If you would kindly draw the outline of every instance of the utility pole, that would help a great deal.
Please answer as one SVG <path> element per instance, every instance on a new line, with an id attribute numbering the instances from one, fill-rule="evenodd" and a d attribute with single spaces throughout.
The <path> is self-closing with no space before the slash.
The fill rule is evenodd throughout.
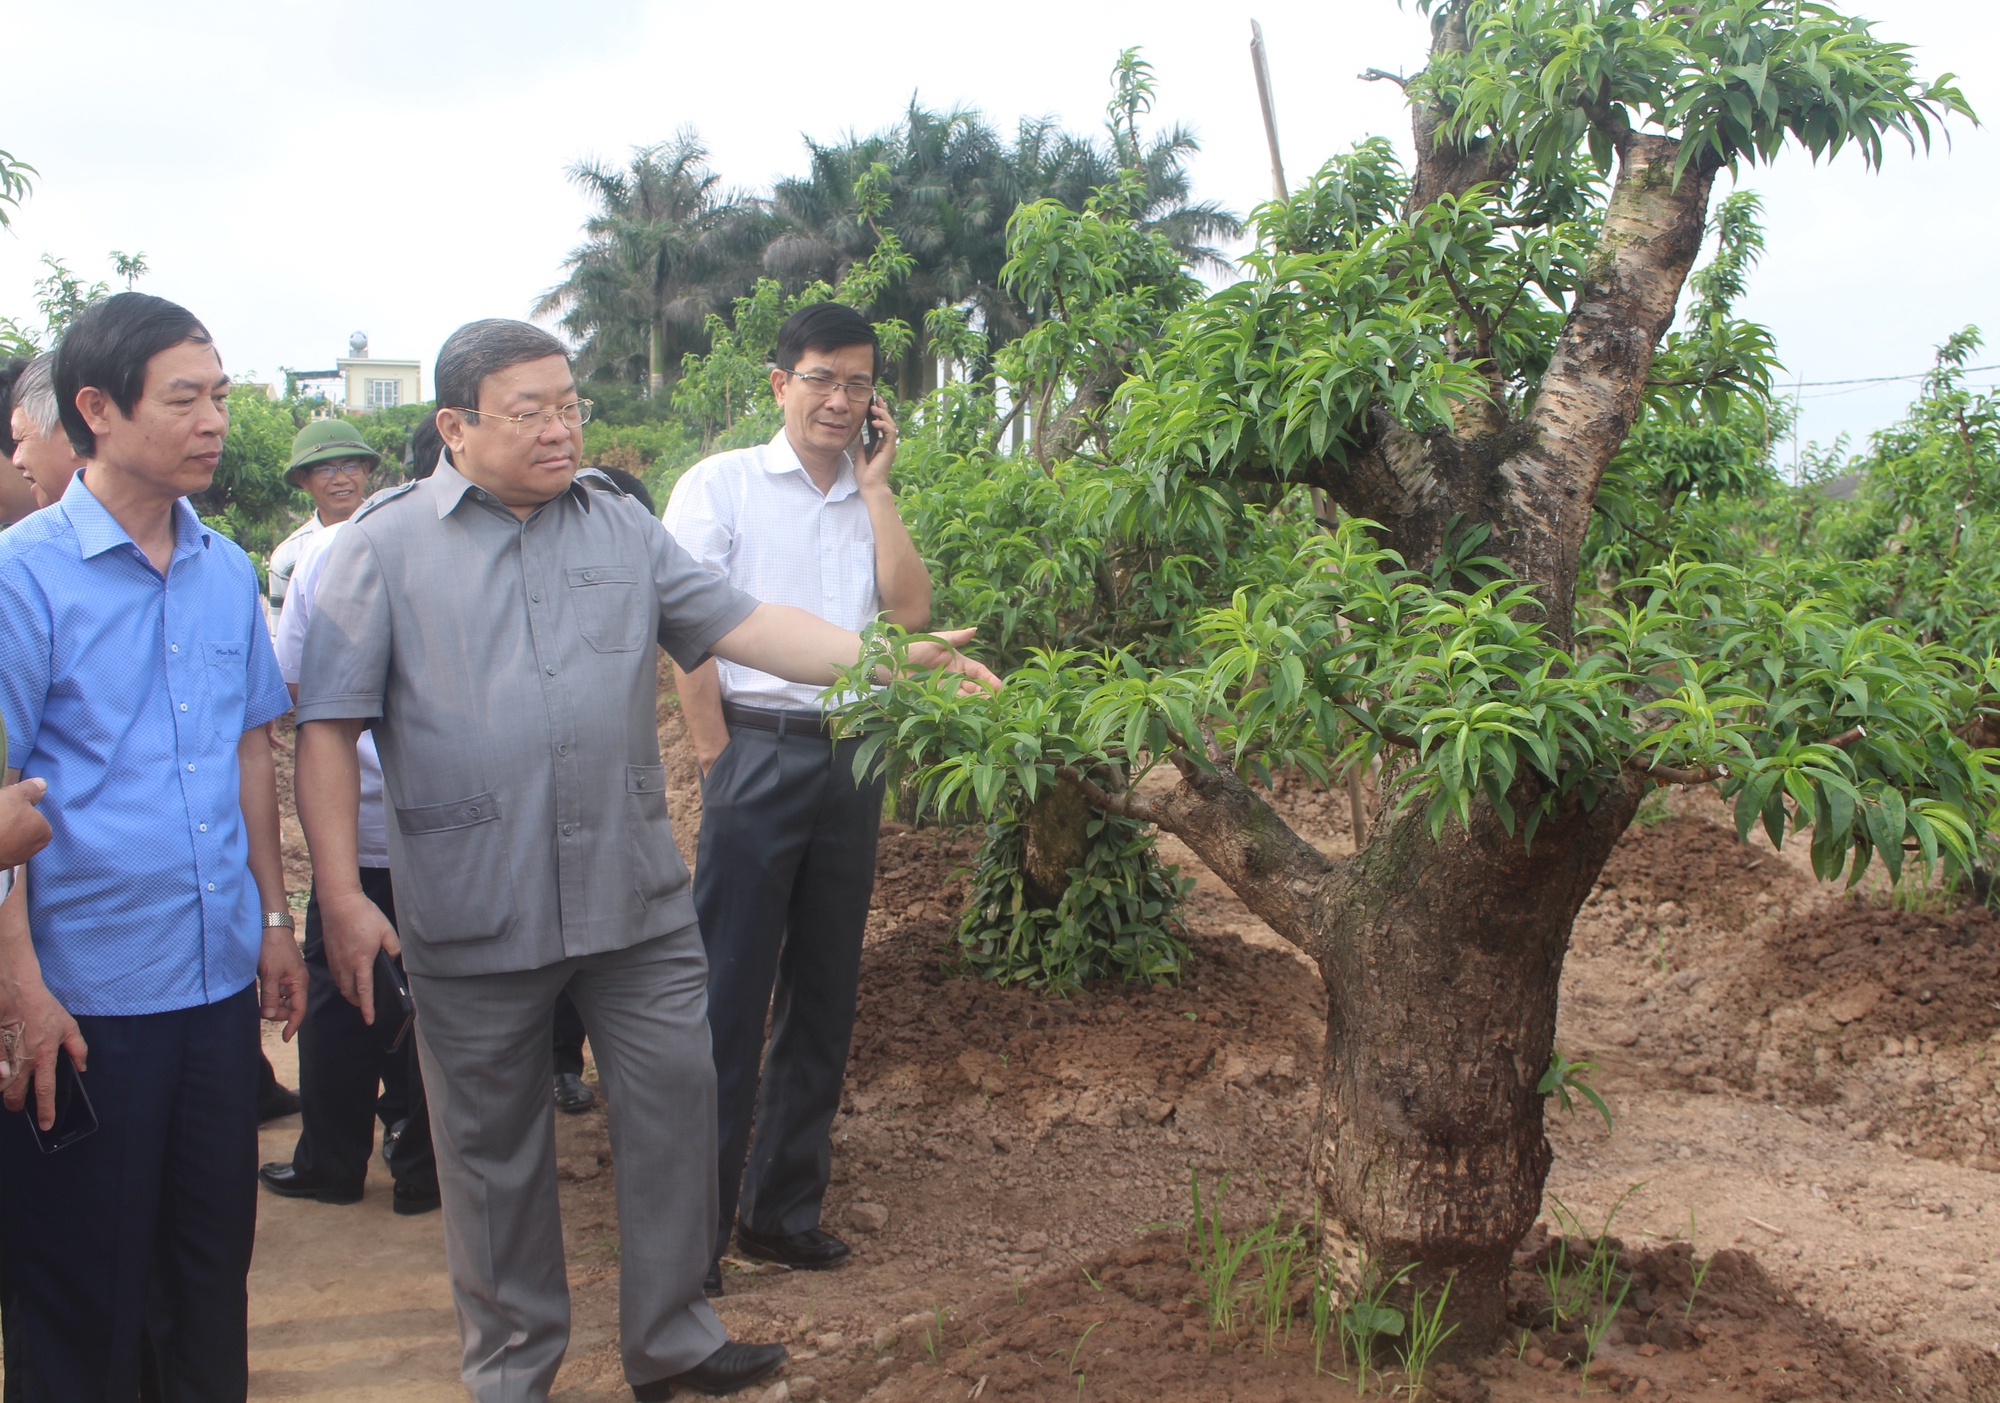
<path id="1" fill-rule="evenodd" d="M 1250 46 L 1253 66 L 1270 157 L 1274 197 L 1281 200 L 1287 198 L 1289 192 L 1283 171 L 1272 89 L 1264 39 L 1259 22 L 1254 17 L 1251 21 L 1252 39 Z"/>

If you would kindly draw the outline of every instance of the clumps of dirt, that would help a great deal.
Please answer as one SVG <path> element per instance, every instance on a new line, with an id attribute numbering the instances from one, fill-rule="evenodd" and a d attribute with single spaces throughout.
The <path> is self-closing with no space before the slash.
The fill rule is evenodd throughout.
<path id="1" fill-rule="evenodd" d="M 1271 1331 L 1253 1317 L 1227 1333 L 1215 1332 L 1181 1232 L 1162 1229 L 1018 1290 L 991 1292 L 953 1308 L 911 1315 L 877 1337 L 878 1359 L 867 1398 L 887 1403 L 990 1396 L 1032 1400 L 1226 1399 L 1238 1403 L 1333 1397 L 1355 1388 L 1355 1364 L 1341 1356 L 1337 1334 L 1315 1348 L 1305 1280 L 1293 1293 L 1290 1320 Z M 1554 1327 L 1544 1280 L 1559 1247 L 1539 1228 L 1518 1254 L 1509 1289 L 1515 1333 L 1494 1356 L 1429 1366 L 1421 1393 L 1437 1403 L 1499 1403 L 1601 1392 L 1660 1400 L 1747 1397 L 1765 1402 L 1899 1398 L 1908 1382 L 1776 1285 L 1750 1255 L 1728 1249 L 1712 1257 L 1690 1312 L 1695 1262 L 1686 1243 L 1639 1251 L 1607 1239 L 1632 1290 L 1593 1355 L 1580 1330 Z M 1370 1387 L 1385 1398 L 1408 1386 L 1391 1341 L 1371 1368 Z M 1595 1244 L 1574 1239 L 1562 1245 L 1572 1263 L 1587 1260 Z M 838 1400 L 856 1396 L 836 1383 L 823 1396 Z"/>
<path id="2" fill-rule="evenodd" d="M 1055 1000 L 1036 992 L 947 975 L 962 883 L 950 875 L 968 865 L 975 840 L 924 833 L 883 833 L 876 907 L 901 912 L 893 931 L 865 951 L 857 1034 L 849 1070 L 847 1105 L 861 1116 L 886 1108 L 921 1114 L 926 1124 L 973 1136 L 1025 1138 L 1024 1150 L 1064 1125 L 1119 1128 L 1163 1127 L 1189 1137 L 1194 1148 L 1220 1150 L 1226 1141 L 1239 1164 L 1266 1163 L 1293 1148 L 1296 1132 L 1265 1133 L 1261 1127 L 1311 1116 L 1316 1050 L 1324 1023 L 1318 985 L 1282 952 L 1247 947 L 1233 937 L 1197 938 L 1179 985 L 1103 984 Z M 1120 1178 L 1128 1167 L 1113 1163 L 1105 1171 Z"/>
<path id="3" fill-rule="evenodd" d="M 1900 1396 L 1894 1371 L 1835 1324 L 1797 1301 L 1750 1254 L 1727 1248 L 1700 1262 L 1687 1241 L 1655 1248 L 1631 1249 L 1620 1239 L 1554 1238 L 1540 1222 L 1517 1252 L 1509 1287 L 1511 1339 L 1495 1371 L 1499 1378 L 1519 1381 L 1537 1374 L 1575 1379 L 1589 1360 L 1589 1386 L 1618 1393 L 1695 1392 L 1716 1384 L 1773 1403 L 1785 1400 Z M 1573 1279 L 1599 1249 L 1614 1255 L 1626 1295 L 1594 1350 L 1579 1320 L 1556 1318 L 1549 1286 L 1568 1272 Z"/>
<path id="4" fill-rule="evenodd" d="M 1809 1122 L 1881 1139 L 1926 1157 L 2000 1169 L 2000 1098 L 1989 1061 L 2000 1034 L 2000 925 L 1980 907 L 1926 913 L 1889 908 L 1872 896 L 1816 887 L 1760 841 L 1739 845 L 1730 829 L 1686 815 L 1631 834 L 1619 845 L 1577 923 L 1574 942 L 1580 974 L 1594 961 L 1596 977 L 1579 982 L 1580 1027 L 1615 1046 L 1632 1048 L 1679 1085 L 1703 1092 L 1728 1088 L 1784 1103 Z M 1607 996 L 1607 972 L 1615 968 L 1625 989 Z"/>

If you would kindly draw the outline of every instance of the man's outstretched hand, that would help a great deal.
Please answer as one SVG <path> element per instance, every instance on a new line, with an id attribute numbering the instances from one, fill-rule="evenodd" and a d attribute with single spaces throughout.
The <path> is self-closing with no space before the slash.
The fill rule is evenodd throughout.
<path id="1" fill-rule="evenodd" d="M 969 642 L 977 634 L 974 628 L 937 631 L 933 636 L 942 642 L 923 640 L 911 642 L 905 655 L 911 664 L 924 668 L 942 667 L 962 675 L 960 695 L 972 695 L 982 688 L 998 692 L 1005 684 L 988 668 L 958 651 L 959 647 Z"/>

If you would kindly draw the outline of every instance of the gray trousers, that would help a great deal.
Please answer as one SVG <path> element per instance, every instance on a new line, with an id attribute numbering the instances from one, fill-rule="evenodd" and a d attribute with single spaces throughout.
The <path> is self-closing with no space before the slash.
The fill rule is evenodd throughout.
<path id="1" fill-rule="evenodd" d="M 715 1085 L 706 1013 L 706 961 L 699 932 L 693 925 L 622 951 L 573 959 L 535 970 L 450 978 L 410 977 L 442 1197 L 447 1258 L 462 1341 L 462 1380 L 477 1403 L 542 1403 L 568 1347 L 570 1315 L 555 1162 L 551 1017 L 565 985 L 587 1023 L 609 1105 L 620 1234 L 620 1336 L 626 1379 L 635 1386 L 688 1370 L 722 1346 L 727 1335 L 701 1292 L 716 1214 Z"/>
<path id="2" fill-rule="evenodd" d="M 710 963 L 709 1010 L 718 1085 L 720 1210 L 711 1251 L 723 1255 L 736 1222 L 767 1236 L 791 1236 L 818 1227 L 830 1173 L 830 1130 L 838 1110 L 856 1011 L 861 949 L 872 891 L 884 782 L 855 785 L 851 762 L 860 743 L 732 727 L 731 739 L 707 775 L 693 894 Z"/>

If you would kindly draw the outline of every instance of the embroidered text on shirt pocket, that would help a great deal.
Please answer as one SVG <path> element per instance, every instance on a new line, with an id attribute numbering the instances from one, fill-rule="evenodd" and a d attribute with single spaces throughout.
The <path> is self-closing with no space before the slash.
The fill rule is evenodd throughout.
<path id="1" fill-rule="evenodd" d="M 612 564 L 570 567 L 565 571 L 572 608 L 580 634 L 595 651 L 607 653 L 636 651 L 644 644 L 649 613 L 639 586 L 639 571 L 633 566 Z"/>
<path id="2" fill-rule="evenodd" d="M 213 641 L 202 644 L 202 652 L 207 665 L 204 669 L 209 721 L 217 740 L 234 741 L 238 739 L 246 728 L 243 723 L 247 714 L 247 645 L 240 641 Z"/>
<path id="3" fill-rule="evenodd" d="M 519 918 L 512 886 L 512 867 L 498 799 L 489 791 L 458 801 L 394 810 L 408 863 L 430 874 L 422 885 L 413 887 L 415 932 L 423 941 L 444 944 L 499 938 L 511 933 Z"/>

